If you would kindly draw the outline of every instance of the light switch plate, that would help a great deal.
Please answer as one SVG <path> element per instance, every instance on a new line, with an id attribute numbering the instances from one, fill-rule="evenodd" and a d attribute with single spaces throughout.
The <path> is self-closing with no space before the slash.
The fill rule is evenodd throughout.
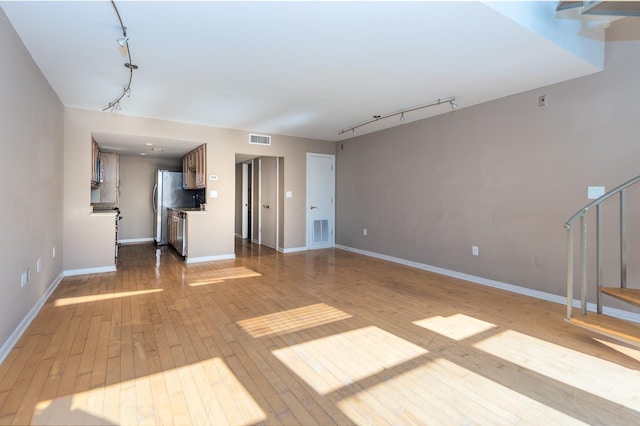
<path id="1" fill-rule="evenodd" d="M 592 199 L 591 200 L 600 198 L 601 196 L 605 194 L 605 187 L 603 186 L 589 186 L 588 189 L 588 199 Z"/>
<path id="2" fill-rule="evenodd" d="M 286 191 L 286 198 L 292 198 L 292 192 L 290 191 Z"/>
<path id="3" fill-rule="evenodd" d="M 210 198 L 217 198 L 218 196 L 218 191 L 216 190 L 211 190 L 210 193 Z"/>
<path id="4" fill-rule="evenodd" d="M 209 175 L 209 181 L 217 181 L 218 179 L 218 175 Z"/>

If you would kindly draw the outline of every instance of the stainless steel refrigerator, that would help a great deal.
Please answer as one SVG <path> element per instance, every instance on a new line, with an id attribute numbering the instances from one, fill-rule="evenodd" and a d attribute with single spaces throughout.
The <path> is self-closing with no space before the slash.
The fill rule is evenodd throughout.
<path id="1" fill-rule="evenodd" d="M 167 223 L 168 215 L 167 208 L 171 207 L 176 208 L 182 208 L 190 206 L 193 202 L 191 192 L 187 191 L 182 188 L 183 181 L 181 172 L 173 172 L 166 170 L 157 170 L 156 175 L 152 198 L 153 202 L 154 218 L 154 240 L 159 245 L 164 245 L 168 243 L 167 228 Z"/>

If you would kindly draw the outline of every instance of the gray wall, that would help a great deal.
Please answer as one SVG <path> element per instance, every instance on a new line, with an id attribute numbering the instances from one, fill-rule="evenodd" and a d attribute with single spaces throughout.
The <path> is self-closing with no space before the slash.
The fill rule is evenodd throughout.
<path id="1" fill-rule="evenodd" d="M 2 150 L 0 157 L 0 197 L 3 201 L 3 207 L 0 211 L 0 221 L 3 225 L 0 249 L 0 348 L 6 343 L 11 335 L 49 287 L 62 273 L 63 248 L 62 243 L 63 213 L 63 106 L 39 70 L 4 14 L 0 8 L 0 54 L 3 64 L 0 68 L 0 142 Z M 31 280 L 23 289 L 20 285 L 21 272 L 27 268 L 31 269 Z M 41 273 L 36 271 L 36 263 L 39 258 L 43 260 Z M 0 359 L 6 354 L 0 350 Z M 53 258 L 53 247 L 57 249 Z"/>
<path id="2" fill-rule="evenodd" d="M 126 156 L 120 155 L 120 207 L 123 218 L 119 227 L 119 239 L 145 239 L 153 238 L 153 210 L 151 197 L 155 181 L 155 174 L 158 169 L 164 169 L 174 171 L 182 171 L 181 159 L 157 159 L 139 156 Z"/>
<path id="3" fill-rule="evenodd" d="M 587 185 L 604 185 L 608 190 L 640 173 L 640 47 L 637 20 L 628 19 L 615 23 L 609 31 L 607 47 L 606 70 L 594 75 L 539 89 L 387 130 L 347 140 L 337 146 L 337 244 L 348 246 L 561 295 L 565 293 L 566 238 L 563 223 L 576 211 L 587 203 Z M 538 108 L 538 96 L 547 95 L 548 107 Z M 610 253 L 607 265 L 610 272 L 616 269 L 614 255 Z M 543 266 L 535 265 L 535 255 L 543 255 Z M 617 251 L 613 239 L 607 247 L 609 253 Z M 479 256 L 472 256 L 472 245 L 479 245 Z M 363 236 L 363 228 L 368 228 L 368 236 Z M 458 93 L 462 105 L 464 93 Z"/>

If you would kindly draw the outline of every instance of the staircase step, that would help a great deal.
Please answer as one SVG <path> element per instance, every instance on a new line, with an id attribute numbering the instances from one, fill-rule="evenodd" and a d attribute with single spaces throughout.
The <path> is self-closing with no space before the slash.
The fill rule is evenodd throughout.
<path id="1" fill-rule="evenodd" d="M 640 289 L 636 289 L 613 287 L 602 287 L 601 289 L 602 293 L 604 293 L 608 295 L 638 306 L 640 306 Z"/>
<path id="2" fill-rule="evenodd" d="M 640 348 L 640 324 L 623 320 L 602 314 L 589 313 L 586 315 L 575 316 L 569 319 L 564 319 L 569 323 L 594 332 L 617 340 L 622 341 Z"/>

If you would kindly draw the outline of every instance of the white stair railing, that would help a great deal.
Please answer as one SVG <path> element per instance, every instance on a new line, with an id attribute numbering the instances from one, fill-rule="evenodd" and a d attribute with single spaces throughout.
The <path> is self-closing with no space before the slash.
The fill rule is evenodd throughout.
<path id="1" fill-rule="evenodd" d="M 596 272 L 597 280 L 596 297 L 597 313 L 602 314 L 602 299 L 601 295 L 603 270 L 602 265 L 602 223 L 601 206 L 603 202 L 618 194 L 619 194 L 620 213 L 619 217 L 620 227 L 620 288 L 627 288 L 626 215 L 626 189 L 640 181 L 639 175 L 608 192 L 599 198 L 591 202 L 574 214 L 564 225 L 567 230 L 567 319 L 571 318 L 573 313 L 574 267 L 574 244 L 573 227 L 576 221 L 580 218 L 580 229 L 581 233 L 580 244 L 580 275 L 581 280 L 580 291 L 581 311 L 584 316 L 587 312 L 587 289 L 588 279 L 587 256 L 587 212 L 594 207 L 596 208 Z"/>

